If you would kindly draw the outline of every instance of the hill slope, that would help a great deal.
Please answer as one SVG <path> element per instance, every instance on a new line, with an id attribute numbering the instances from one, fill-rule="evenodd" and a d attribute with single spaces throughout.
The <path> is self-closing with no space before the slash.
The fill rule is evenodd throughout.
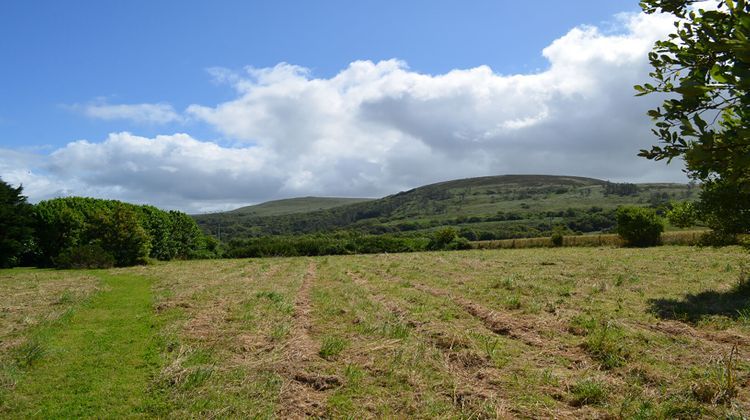
<path id="1" fill-rule="evenodd" d="M 234 212 L 195 216 L 199 225 L 209 233 L 221 230 L 224 239 L 271 235 L 289 235 L 332 231 L 344 229 L 376 234 L 385 233 L 421 235 L 442 226 L 454 226 L 459 229 L 472 230 L 483 239 L 495 239 L 534 236 L 549 230 L 554 225 L 563 224 L 573 231 L 587 232 L 607 230 L 613 226 L 613 213 L 615 208 L 624 204 L 630 204 L 656 207 L 671 200 L 690 200 L 697 190 L 686 184 L 618 184 L 596 179 L 570 176 L 526 175 L 504 175 L 456 180 L 428 185 L 378 199 L 339 206 L 328 209 L 268 216 Z"/>
<path id="2" fill-rule="evenodd" d="M 241 215 L 261 217 L 311 212 L 319 210 L 324 210 L 344 205 L 368 201 L 373 200 L 366 198 L 350 198 L 328 197 L 302 197 L 296 198 L 277 200 L 240 208 L 228 212 L 226 213 Z"/>

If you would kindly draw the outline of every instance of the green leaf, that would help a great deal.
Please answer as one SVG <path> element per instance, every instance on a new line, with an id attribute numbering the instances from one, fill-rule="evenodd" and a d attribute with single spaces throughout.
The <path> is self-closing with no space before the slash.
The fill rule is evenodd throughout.
<path id="1" fill-rule="evenodd" d="M 717 64 L 716 64 L 711 68 L 710 73 L 711 77 L 716 81 L 720 83 L 727 83 L 728 79 L 724 76 L 721 66 Z"/>

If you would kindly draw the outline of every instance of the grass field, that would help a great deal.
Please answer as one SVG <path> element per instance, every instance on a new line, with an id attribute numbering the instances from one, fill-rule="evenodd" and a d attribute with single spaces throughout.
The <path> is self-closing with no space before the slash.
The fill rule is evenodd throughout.
<path id="1" fill-rule="evenodd" d="M 740 418 L 750 411 L 750 285 L 745 265 L 749 256 L 740 248 L 663 247 L 642 249 L 600 247 L 479 250 L 449 252 L 305 258 L 177 262 L 105 271 L 57 271 L 18 269 L 0 272 L 0 417 L 233 417 L 282 418 L 310 416 L 356 418 L 408 417 L 425 418 Z"/>

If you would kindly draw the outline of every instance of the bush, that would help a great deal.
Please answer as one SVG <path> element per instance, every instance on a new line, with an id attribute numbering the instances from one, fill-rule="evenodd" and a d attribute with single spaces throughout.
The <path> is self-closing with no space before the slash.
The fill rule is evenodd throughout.
<path id="1" fill-rule="evenodd" d="M 446 227 L 435 232 L 434 234 L 433 241 L 434 249 L 442 249 L 445 247 L 457 237 L 457 232 L 454 228 Z"/>
<path id="2" fill-rule="evenodd" d="M 686 228 L 692 226 L 696 223 L 696 212 L 692 203 L 688 202 L 681 202 L 672 204 L 672 209 L 667 212 L 667 218 L 670 224 L 679 228 Z"/>
<path id="3" fill-rule="evenodd" d="M 567 230 L 565 226 L 559 225 L 554 227 L 550 238 L 553 246 L 559 247 L 563 245 L 564 239 L 565 234 L 569 234 L 568 228 Z"/>
<path id="4" fill-rule="evenodd" d="M 617 209 L 616 215 L 617 223 L 617 234 L 630 246 L 644 247 L 658 245 L 660 241 L 661 234 L 664 229 L 664 221 L 657 215 L 653 209 L 629 206 L 625 206 Z"/>
<path id="5" fill-rule="evenodd" d="M 721 231 L 710 231 L 701 235 L 698 241 L 698 246 L 707 247 L 722 247 L 727 246 L 734 245 L 738 244 L 738 237 L 734 234 Z"/>
<path id="6" fill-rule="evenodd" d="M 459 231 L 458 235 L 463 238 L 464 238 L 469 241 L 475 241 L 479 238 L 476 232 L 471 229 L 467 228 L 463 228 Z"/>
<path id="7" fill-rule="evenodd" d="M 72 247 L 65 250 L 55 259 L 55 264 L 57 268 L 69 268 L 73 269 L 92 268 L 112 268 L 115 264 L 115 260 L 113 256 L 102 248 L 99 244 L 91 244 Z"/>
<path id="8" fill-rule="evenodd" d="M 457 231 L 451 227 L 446 227 L 435 232 L 433 237 L 428 245 L 428 249 L 433 250 L 457 250 L 470 249 L 471 247 L 470 241 L 461 236 L 459 236 Z"/>
<path id="9" fill-rule="evenodd" d="M 450 242 L 445 246 L 445 249 L 450 250 L 464 250 L 472 248 L 470 242 L 466 238 L 460 237 L 456 237 Z"/>

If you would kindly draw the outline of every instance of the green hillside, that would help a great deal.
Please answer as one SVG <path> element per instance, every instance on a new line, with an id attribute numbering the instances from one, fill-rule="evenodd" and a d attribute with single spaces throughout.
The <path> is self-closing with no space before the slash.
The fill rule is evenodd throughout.
<path id="1" fill-rule="evenodd" d="M 295 198 L 276 200 L 240 208 L 227 212 L 230 214 L 260 217 L 285 215 L 288 214 L 312 212 L 318 210 L 324 210 L 344 205 L 368 201 L 373 200 L 366 198 L 350 198 L 328 197 L 301 197 Z"/>
<path id="2" fill-rule="evenodd" d="M 614 226 L 614 209 L 621 205 L 630 204 L 660 208 L 671 201 L 691 200 L 697 196 L 697 188 L 686 184 L 624 184 L 583 177 L 536 175 L 505 175 L 464 179 L 428 185 L 381 198 L 321 210 L 273 215 L 261 215 L 238 211 L 195 216 L 199 225 L 208 233 L 221 232 L 224 240 L 272 235 L 295 235 L 345 230 L 372 234 L 423 235 L 443 226 L 453 226 L 462 231 L 467 239 L 498 239 L 537 236 L 549 231 L 554 225 L 565 225 L 572 232 L 591 232 L 606 231 Z"/>

